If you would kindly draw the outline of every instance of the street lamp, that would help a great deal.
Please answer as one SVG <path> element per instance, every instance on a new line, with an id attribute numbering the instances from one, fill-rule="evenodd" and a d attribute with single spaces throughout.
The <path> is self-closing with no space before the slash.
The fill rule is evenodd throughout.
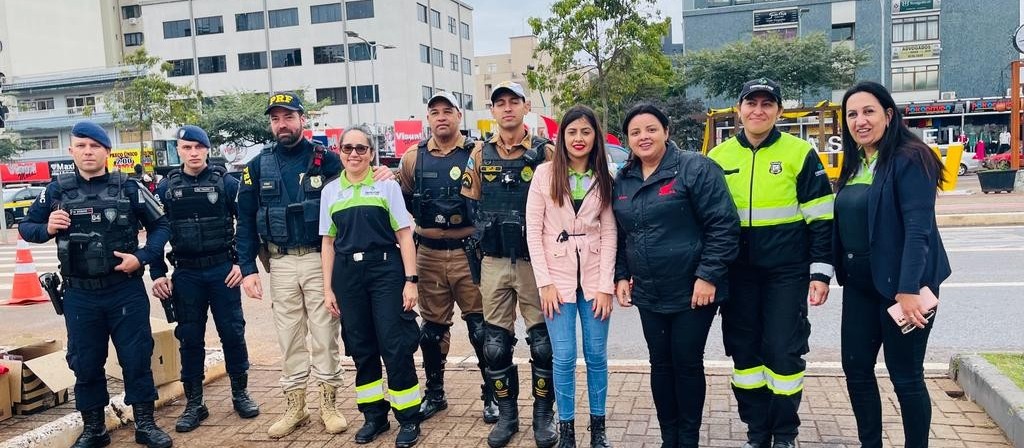
<path id="1" fill-rule="evenodd" d="M 391 49 L 398 48 L 392 45 L 376 43 L 371 43 L 354 31 L 346 31 L 346 36 L 353 38 L 358 39 L 365 43 L 370 53 L 371 73 L 371 85 L 373 97 L 373 108 L 374 126 L 375 128 L 378 122 L 377 103 L 379 99 L 379 90 L 376 84 L 375 77 L 375 70 L 376 48 Z M 357 87 L 356 97 L 358 97 L 358 85 Z"/>

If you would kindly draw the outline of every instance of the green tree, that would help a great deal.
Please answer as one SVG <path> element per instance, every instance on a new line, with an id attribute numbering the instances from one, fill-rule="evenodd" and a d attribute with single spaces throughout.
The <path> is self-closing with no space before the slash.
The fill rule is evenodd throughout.
<path id="1" fill-rule="evenodd" d="M 212 145 L 217 146 L 224 144 L 239 147 L 247 147 L 255 144 L 266 143 L 274 140 L 265 111 L 268 99 L 268 94 L 243 91 L 234 91 L 208 99 L 201 115 L 196 124 L 208 132 Z M 331 103 L 329 98 L 313 104 L 302 100 L 307 114 L 315 113 Z M 300 89 L 296 94 L 302 99 L 304 91 Z"/>
<path id="2" fill-rule="evenodd" d="M 624 103 L 646 92 L 664 90 L 672 76 L 670 61 L 661 51 L 662 38 L 668 34 L 670 20 L 658 18 L 653 0 L 557 0 L 551 7 L 551 17 L 544 19 L 535 17 L 528 19 L 533 33 L 538 36 L 536 55 L 542 62 L 538 68 L 527 73 L 530 88 L 553 92 L 552 101 L 557 108 L 563 109 L 578 103 L 590 105 L 600 114 L 603 127 L 608 130 L 610 111 L 621 109 Z"/>
<path id="3" fill-rule="evenodd" d="M 6 162 L 11 160 L 20 153 L 38 148 L 34 141 L 27 141 L 14 134 L 8 133 L 6 135 L 0 136 L 0 162 Z"/>
<path id="4" fill-rule="evenodd" d="M 172 68 L 171 64 L 149 55 L 144 48 L 126 56 L 124 60 L 124 67 L 112 90 L 104 96 L 104 103 L 112 115 L 116 126 L 121 129 L 139 132 L 139 148 L 143 148 L 143 134 L 155 125 L 166 127 L 173 127 L 194 122 L 198 119 L 201 100 L 201 93 L 189 86 L 180 86 L 167 80 L 166 75 Z M 153 68 L 158 68 L 160 73 L 153 72 Z"/>
<path id="5" fill-rule="evenodd" d="M 806 94 L 821 94 L 822 89 L 843 89 L 854 83 L 856 70 L 866 64 L 870 58 L 866 50 L 852 48 L 842 45 L 835 46 L 820 32 L 800 38 L 784 39 L 774 36 L 732 43 L 720 48 L 697 51 L 682 56 L 679 64 L 688 85 L 702 85 L 710 97 L 737 98 L 743 82 L 760 77 L 767 77 L 780 83 L 783 89 L 784 98 L 800 100 Z"/>

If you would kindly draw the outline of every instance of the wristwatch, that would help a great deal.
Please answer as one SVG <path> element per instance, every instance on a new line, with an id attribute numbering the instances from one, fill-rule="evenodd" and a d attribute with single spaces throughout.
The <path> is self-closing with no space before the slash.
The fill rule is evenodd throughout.
<path id="1" fill-rule="evenodd" d="M 418 275 L 407 275 L 409 276 L 405 276 L 405 281 L 410 283 L 417 284 L 419 279 Z"/>

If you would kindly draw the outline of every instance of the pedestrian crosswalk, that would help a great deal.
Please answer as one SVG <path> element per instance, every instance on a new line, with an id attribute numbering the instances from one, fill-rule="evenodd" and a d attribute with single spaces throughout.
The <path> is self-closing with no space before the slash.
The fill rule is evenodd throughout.
<path id="1" fill-rule="evenodd" d="M 41 274 L 45 272 L 53 272 L 57 271 L 59 263 L 57 259 L 56 250 L 56 246 L 52 241 L 44 244 L 29 244 L 37 274 Z M 0 290 L 10 290 L 10 285 L 15 272 L 17 244 L 12 243 L 10 244 L 0 244 Z"/>

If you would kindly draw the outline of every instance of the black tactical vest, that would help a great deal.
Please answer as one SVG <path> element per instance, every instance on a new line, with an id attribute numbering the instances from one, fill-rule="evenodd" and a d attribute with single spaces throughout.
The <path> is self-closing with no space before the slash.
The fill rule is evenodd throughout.
<path id="1" fill-rule="evenodd" d="M 531 147 L 519 158 L 512 160 L 501 159 L 495 144 L 489 141 L 484 143 L 482 154 L 482 162 L 479 168 L 482 194 L 479 204 L 481 217 L 484 222 L 484 232 L 481 242 L 481 248 L 486 255 L 515 258 L 529 259 L 525 238 L 525 211 L 529 188 L 537 165 L 543 162 L 546 154 L 546 145 L 551 144 L 550 140 L 534 135 L 531 140 Z"/>
<path id="2" fill-rule="evenodd" d="M 234 226 L 228 202 L 233 200 L 226 192 L 223 180 L 226 170 L 222 167 L 210 165 L 208 175 L 197 181 L 192 180 L 180 169 L 176 169 L 167 174 L 168 182 L 164 200 L 168 213 L 171 231 L 171 245 L 176 259 L 201 257 L 233 250 Z"/>
<path id="3" fill-rule="evenodd" d="M 55 202 L 71 216 L 70 228 L 57 234 L 57 251 L 61 274 L 66 277 L 89 278 L 105 277 L 115 272 L 114 268 L 122 262 L 112 252 L 133 253 L 138 249 L 138 230 L 139 220 L 132 208 L 131 199 L 123 194 L 123 183 L 129 179 L 124 173 L 114 172 L 109 174 L 107 186 L 97 194 L 85 194 L 80 189 L 77 172 L 58 175 L 58 197 Z"/>
<path id="4" fill-rule="evenodd" d="M 415 170 L 415 191 L 413 197 L 411 213 L 420 227 L 445 229 L 466 227 L 473 224 L 469 218 L 465 200 L 461 195 L 461 187 L 462 169 L 466 164 L 474 145 L 473 140 L 467 140 L 466 145 L 456 149 L 445 157 L 437 157 L 430 153 L 426 140 L 420 142 L 417 148 L 417 160 Z"/>
<path id="5" fill-rule="evenodd" d="M 319 221 L 321 190 L 327 180 L 320 174 L 326 148 L 316 144 L 307 169 L 299 185 L 300 193 L 298 202 L 292 203 L 280 171 L 280 166 L 272 147 L 264 148 L 259 156 L 260 169 L 259 192 L 260 206 L 257 212 L 257 231 L 263 240 L 283 247 L 320 246 Z"/>

